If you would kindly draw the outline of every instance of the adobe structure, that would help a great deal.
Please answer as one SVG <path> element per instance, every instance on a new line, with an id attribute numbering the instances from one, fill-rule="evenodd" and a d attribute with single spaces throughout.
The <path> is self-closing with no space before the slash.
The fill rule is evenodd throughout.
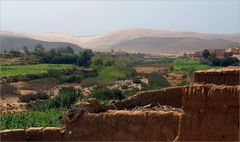
<path id="1" fill-rule="evenodd" d="M 90 141 L 97 140 L 110 141 L 118 140 L 122 141 L 139 140 L 143 141 L 147 140 L 166 141 L 194 141 L 198 140 L 207 141 L 217 141 L 221 140 L 230 141 L 240 141 L 239 117 L 240 75 L 240 70 L 238 66 L 232 68 L 224 68 L 215 70 L 199 71 L 195 72 L 195 83 L 189 86 L 167 88 L 165 89 L 142 92 L 140 92 L 125 100 L 113 102 L 109 105 L 101 105 L 98 101 L 91 99 L 86 102 L 79 102 L 74 109 L 69 110 L 62 119 L 62 123 L 66 126 L 63 128 L 30 128 L 26 130 L 21 129 L 13 130 L 5 130 L 0 132 L 2 141 L 21 141 L 47 141 L 51 140 L 56 141 Z"/>

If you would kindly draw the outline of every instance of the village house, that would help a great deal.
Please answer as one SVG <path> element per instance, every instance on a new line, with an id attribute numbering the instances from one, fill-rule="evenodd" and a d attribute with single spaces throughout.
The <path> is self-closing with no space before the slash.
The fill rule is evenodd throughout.
<path id="1" fill-rule="evenodd" d="M 226 48 L 225 51 L 226 53 L 239 54 L 240 54 L 240 47 L 233 47 L 231 48 Z"/>
<path id="2" fill-rule="evenodd" d="M 213 49 L 213 55 L 217 58 L 224 58 L 225 56 L 225 50 L 223 49 Z M 211 53 L 210 52 L 210 54 L 211 54 Z"/>

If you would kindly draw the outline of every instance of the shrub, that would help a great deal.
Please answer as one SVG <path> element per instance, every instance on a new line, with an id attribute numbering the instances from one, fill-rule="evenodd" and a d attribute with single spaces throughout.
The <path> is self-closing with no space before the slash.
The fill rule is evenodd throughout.
<path id="1" fill-rule="evenodd" d="M 130 75 L 130 77 L 134 77 L 138 76 L 138 74 L 136 70 L 134 69 L 132 69 Z"/>
<path id="2" fill-rule="evenodd" d="M 124 94 L 125 97 L 129 97 L 135 95 L 138 91 L 139 93 L 140 89 L 135 87 L 135 88 L 130 89 L 132 90 L 126 90 Z"/>
<path id="3" fill-rule="evenodd" d="M 55 69 L 51 69 L 47 70 L 47 73 L 49 77 L 52 77 L 58 79 L 61 77 L 61 72 L 59 70 Z"/>
<path id="4" fill-rule="evenodd" d="M 156 72 L 154 72 L 150 74 L 149 75 L 148 79 L 150 87 L 153 88 L 159 88 L 166 87 L 170 86 L 170 83 L 166 80 L 164 76 L 163 77 L 160 73 Z"/>
<path id="5" fill-rule="evenodd" d="M 30 107 L 34 110 L 44 111 L 53 108 L 63 108 L 67 107 L 69 108 L 72 104 L 76 102 L 76 101 L 80 96 L 80 92 L 74 88 L 70 87 L 71 88 L 64 88 L 61 90 L 60 91 L 58 95 L 53 98 L 43 102 L 36 103 L 31 106 Z"/>
<path id="6" fill-rule="evenodd" d="M 142 91 L 143 90 L 149 90 L 150 89 L 149 85 L 143 82 L 141 82 Z"/>
<path id="7" fill-rule="evenodd" d="M 235 57 L 230 57 L 220 58 L 212 57 L 210 58 L 209 58 L 208 62 L 205 62 L 205 63 L 210 65 L 213 66 L 225 66 L 223 67 L 230 66 L 239 65 L 239 60 Z"/>
<path id="8" fill-rule="evenodd" d="M 61 75 L 60 79 L 59 77 L 60 82 L 65 83 L 79 83 L 81 81 L 82 77 L 82 75 Z"/>
<path id="9" fill-rule="evenodd" d="M 112 100 L 120 100 L 124 98 L 124 96 L 122 94 L 121 90 L 117 89 L 115 89 L 111 90 L 105 87 L 104 88 L 98 89 L 93 92 L 90 96 L 91 97 L 95 98 L 103 102 L 109 101 Z"/>
<path id="10" fill-rule="evenodd" d="M 121 90 L 116 88 L 114 89 L 112 89 L 112 91 L 116 99 L 121 100 L 125 98 Z"/>
<path id="11" fill-rule="evenodd" d="M 32 101 L 36 101 L 37 99 L 41 100 L 45 100 L 49 98 L 49 97 L 46 93 L 40 92 L 39 93 L 33 94 L 29 94 L 20 96 L 19 99 L 22 103 L 23 102 L 27 103 Z"/>
<path id="12" fill-rule="evenodd" d="M 124 89 L 128 89 L 128 85 L 125 85 L 125 84 L 120 88 Z"/>
<path id="13" fill-rule="evenodd" d="M 89 87 L 94 85 L 98 85 L 98 81 L 97 78 L 93 77 L 91 77 L 86 79 L 85 79 L 81 81 L 81 86 L 84 87 Z"/>
<path id="14" fill-rule="evenodd" d="M 137 84 L 141 84 L 141 80 L 137 78 L 136 78 L 132 80 L 133 82 L 133 83 Z"/>

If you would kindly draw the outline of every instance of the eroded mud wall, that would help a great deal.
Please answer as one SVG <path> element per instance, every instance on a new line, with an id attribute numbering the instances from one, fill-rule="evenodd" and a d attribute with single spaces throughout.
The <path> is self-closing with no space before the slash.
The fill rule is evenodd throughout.
<path id="1" fill-rule="evenodd" d="M 182 104 L 182 87 L 170 87 L 172 88 L 168 88 L 159 90 L 146 91 L 140 92 L 133 96 L 127 99 L 122 101 L 118 101 L 114 103 L 113 102 L 114 106 L 110 106 L 114 109 L 115 107 L 118 109 L 132 108 L 138 106 L 142 106 L 150 104 L 158 105 L 156 104 L 163 105 L 168 105 L 177 108 L 181 108 Z"/>
<path id="2" fill-rule="evenodd" d="M 22 129 L 16 129 L 0 131 L 0 140 L 3 141 L 62 141 L 63 139 L 63 135 L 64 129 L 62 128 L 51 127 L 48 127 L 44 128 L 30 128 L 26 130 Z"/>
<path id="3" fill-rule="evenodd" d="M 180 113 L 174 112 L 150 111 L 133 111 L 135 112 L 122 110 L 120 111 L 110 111 L 103 113 L 87 113 L 79 116 L 71 121 L 67 121 L 65 133 L 64 138 L 66 140 L 93 140 L 91 141 L 98 140 L 105 140 L 103 141 L 112 140 L 143 140 L 141 141 L 148 140 L 173 140 L 177 135 L 178 131 L 178 127 L 179 117 Z"/>
<path id="4" fill-rule="evenodd" d="M 194 72 L 194 82 L 199 83 L 210 83 L 219 85 L 223 84 L 230 85 L 240 85 L 240 67 L 226 67 L 228 68 L 212 69 L 204 71 L 198 71 Z"/>
<path id="5" fill-rule="evenodd" d="M 184 88 L 182 103 L 183 103 L 183 109 L 184 111 L 180 118 L 179 131 L 178 138 L 177 136 L 176 140 L 184 140 L 182 141 L 191 140 L 213 140 L 217 141 L 222 140 L 239 140 L 239 108 L 240 86 L 228 86 L 206 85 L 195 85 L 193 86 L 189 86 Z"/>

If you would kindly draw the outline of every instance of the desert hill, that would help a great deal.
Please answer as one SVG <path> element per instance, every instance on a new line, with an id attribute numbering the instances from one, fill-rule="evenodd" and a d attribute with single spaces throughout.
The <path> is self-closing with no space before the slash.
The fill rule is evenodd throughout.
<path id="1" fill-rule="evenodd" d="M 88 48 L 97 51 L 110 51 L 111 49 L 122 50 L 129 52 L 137 52 L 152 53 L 159 54 L 160 52 L 173 54 L 187 52 L 192 52 L 209 48 L 220 49 L 229 47 L 234 46 L 240 46 L 240 34 L 223 34 L 205 33 L 201 33 L 185 31 L 177 31 L 162 30 L 148 29 L 132 28 L 113 32 L 101 35 L 93 36 L 72 36 L 64 34 L 48 33 L 31 34 L 27 33 L 18 33 L 5 31 L 1 31 L 1 35 L 4 36 L 30 38 L 37 40 L 52 42 L 66 42 L 75 44 L 83 48 Z"/>
<path id="2" fill-rule="evenodd" d="M 9 51 L 13 49 L 16 50 L 22 50 L 23 46 L 26 46 L 29 50 L 33 51 L 36 45 L 39 44 L 43 45 L 43 46 L 47 51 L 51 49 L 52 48 L 57 48 L 55 49 L 62 48 L 66 48 L 68 46 L 72 47 L 75 52 L 78 52 L 82 50 L 82 48 L 77 45 L 71 43 L 63 42 L 53 42 L 37 40 L 29 38 L 13 36 L 3 36 L 2 34 L 1 39 L 1 51 L 5 51 L 3 50 Z"/>
<path id="3" fill-rule="evenodd" d="M 129 52 L 133 52 L 137 51 L 143 53 L 147 53 L 158 54 L 164 53 L 177 54 L 186 52 L 192 52 L 207 49 L 223 49 L 228 47 L 232 47 L 239 46 L 239 43 L 234 42 L 232 41 L 220 39 L 207 40 L 203 39 L 190 37 L 182 38 L 172 38 L 152 37 L 140 37 L 142 38 L 138 38 L 124 42 L 122 42 L 113 46 L 112 45 L 112 49 L 119 50 L 121 50 Z"/>

